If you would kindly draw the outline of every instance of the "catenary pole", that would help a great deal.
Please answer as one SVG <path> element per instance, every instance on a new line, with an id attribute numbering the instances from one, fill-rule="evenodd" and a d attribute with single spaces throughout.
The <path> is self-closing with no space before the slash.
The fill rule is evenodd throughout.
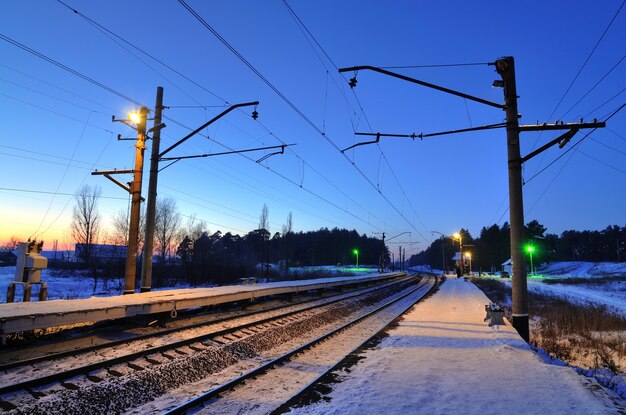
<path id="1" fill-rule="evenodd" d="M 496 69 L 502 78 L 504 85 L 507 139 L 508 167 L 510 215 L 510 244 L 512 264 L 512 323 L 514 327 L 525 341 L 529 342 L 529 321 L 527 283 L 525 260 L 522 249 L 524 234 L 524 219 L 521 170 L 522 166 L 520 151 L 518 113 L 514 61 L 513 57 L 505 57 L 496 60 Z"/>
<path id="2" fill-rule="evenodd" d="M 143 260 L 141 274 L 141 279 L 140 292 L 147 292 L 151 290 L 152 270 L 153 245 L 155 228 L 156 206 L 159 161 L 160 145 L 160 136 L 163 105 L 163 87 L 158 86 L 157 90 L 153 128 L 150 168 L 148 191 L 146 211 L 145 237 L 143 253 Z"/>
<path id="3" fill-rule="evenodd" d="M 138 134 L 135 146 L 135 156 L 134 175 L 130 190 L 132 196 L 131 203 L 131 210 L 129 228 L 128 249 L 126 262 L 125 277 L 124 294 L 131 294 L 135 292 L 135 284 L 137 264 L 137 258 L 139 227 L 142 179 L 145 144 L 146 123 L 148 111 L 147 107 L 141 107 L 139 111 L 139 120 L 136 125 Z"/>

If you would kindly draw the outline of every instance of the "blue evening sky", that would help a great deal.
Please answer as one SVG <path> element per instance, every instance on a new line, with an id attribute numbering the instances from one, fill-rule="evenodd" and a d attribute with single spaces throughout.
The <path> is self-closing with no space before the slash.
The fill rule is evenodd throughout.
<path id="1" fill-rule="evenodd" d="M 181 214 L 205 221 L 209 230 L 243 234 L 257 227 L 264 202 L 269 208 L 270 232 L 278 232 L 292 211 L 295 231 L 344 226 L 366 234 L 412 232 L 399 240 L 417 242 L 410 250 L 424 249 L 433 238 L 431 230 L 449 234 L 463 227 L 477 237 L 482 226 L 508 221 L 506 134 L 502 129 L 423 139 L 382 138 L 379 145 L 360 146 L 341 155 L 340 150 L 371 138 L 355 136 L 353 132 L 426 133 L 504 122 L 503 111 L 369 71 L 358 72 L 358 86 L 352 91 L 347 82 L 353 73 L 338 74 L 336 68 L 363 65 L 387 67 L 492 62 L 501 56 L 515 56 L 521 124 L 602 119 L 625 102 L 626 9 L 619 13 L 585 65 L 586 60 L 624 2 L 620 0 L 582 1 L 287 1 L 306 29 L 302 28 L 282 1 L 186 1 L 193 9 L 307 118 L 298 114 L 177 1 L 65 1 L 69 6 L 188 77 L 192 82 L 149 58 L 54 0 L 1 1 L 0 5 L 0 109 L 0 240 L 30 236 L 67 242 L 74 193 L 83 183 L 102 187 L 99 209 L 106 222 L 129 203 L 124 191 L 101 176 L 89 175 L 95 169 L 132 169 L 133 141 L 116 141 L 117 133 L 131 137 L 134 131 L 110 119 L 123 117 L 138 106 L 5 41 L 8 37 L 148 107 L 154 107 L 156 86 L 165 87 L 166 123 L 162 138 L 162 150 L 224 109 L 223 105 L 259 100 L 257 122 L 250 117 L 251 107 L 232 112 L 173 151 L 170 155 L 190 155 L 274 145 L 298 143 L 284 154 L 256 163 L 264 152 L 181 161 L 160 172 L 159 196 L 175 198 Z M 525 222 L 537 219 L 553 234 L 569 229 L 601 229 L 611 224 L 626 225 L 626 109 L 545 170 L 533 177 L 586 134 L 580 131 L 565 149 L 552 148 L 524 166 Z M 486 65 L 390 70 L 496 102 L 503 102 L 502 90 L 491 86 L 498 74 Z M 521 154 L 526 154 L 561 133 L 523 133 Z M 558 107 L 557 105 L 585 63 L 584 67 Z M 143 195 L 147 189 L 147 161 Z"/>

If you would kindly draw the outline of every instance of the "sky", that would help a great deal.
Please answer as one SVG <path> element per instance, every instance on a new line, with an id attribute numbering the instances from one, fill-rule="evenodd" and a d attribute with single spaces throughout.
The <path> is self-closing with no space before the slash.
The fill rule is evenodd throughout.
<path id="1" fill-rule="evenodd" d="M 372 138 L 354 132 L 429 133 L 504 122 L 504 111 L 370 71 L 359 71 L 354 90 L 347 85 L 354 72 L 339 74 L 337 68 L 369 64 L 492 101 L 503 102 L 502 89 L 491 87 L 498 75 L 489 63 L 503 56 L 515 57 L 520 124 L 603 119 L 624 104 L 626 16 L 622 0 L 604 0 L 591 6 L 581 1 L 480 2 L 447 1 L 431 2 L 320 1 L 210 2 L 186 0 L 186 4 L 206 23 L 206 27 L 178 1 L 92 2 L 42 0 L 0 2 L 0 174 L 0 240 L 33 238 L 68 243 L 74 194 L 84 184 L 102 188 L 98 208 L 106 226 L 117 212 L 128 210 L 128 194 L 102 176 L 91 176 L 92 170 L 133 169 L 133 141 L 118 141 L 116 136 L 133 137 L 136 132 L 111 118 L 123 119 L 141 104 L 153 110 L 157 86 L 164 87 L 165 122 L 161 150 L 236 103 L 259 101 L 257 121 L 251 117 L 254 106 L 232 111 L 169 153 L 173 156 L 194 155 L 294 143 L 282 153 L 259 163 L 255 162 L 270 151 L 181 160 L 159 173 L 158 196 L 174 198 L 185 223 L 193 216 L 210 230 L 243 234 L 258 227 L 263 204 L 268 206 L 271 233 L 279 232 L 292 211 L 295 232 L 340 226 L 373 236 L 405 234 L 394 240 L 407 246 L 407 254 L 426 248 L 432 240 L 463 228 L 478 237 L 482 226 L 508 221 L 508 190 L 505 130 L 499 129 L 413 140 L 409 138 L 381 138 L 380 142 L 339 151 Z M 626 110 L 613 115 L 606 128 L 596 130 L 571 151 L 564 153 L 587 134 L 580 131 L 565 149 L 552 148 L 524 164 L 524 221 L 536 219 L 552 233 L 626 225 Z M 560 134 L 525 132 L 520 139 L 524 155 Z M 27 48 L 72 70 L 65 70 L 23 49 Z M 143 195 L 146 191 L 150 140 L 146 154 Z M 231 51 L 209 28 L 230 45 Z M 131 176 L 116 176 L 125 183 Z"/>

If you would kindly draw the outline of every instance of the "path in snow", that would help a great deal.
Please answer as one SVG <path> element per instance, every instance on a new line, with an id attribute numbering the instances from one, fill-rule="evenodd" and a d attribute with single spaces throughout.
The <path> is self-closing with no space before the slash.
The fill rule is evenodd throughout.
<path id="1" fill-rule="evenodd" d="M 576 374 L 571 368 L 544 364 L 530 349 L 510 325 L 491 328 L 484 322 L 484 304 L 490 302 L 480 290 L 471 283 L 454 278 L 446 281 L 435 295 L 412 308 L 401 321 L 378 346 L 361 354 L 365 359 L 339 375 L 342 382 L 331 385 L 330 401 L 323 401 L 301 408 L 294 409 L 291 413 L 320 414 L 407 414 L 411 413 L 442 414 L 458 413 L 469 414 L 500 414 L 504 413 L 527 414 L 549 413 L 554 414 L 599 414 L 622 413 L 607 393 L 593 381 Z"/>

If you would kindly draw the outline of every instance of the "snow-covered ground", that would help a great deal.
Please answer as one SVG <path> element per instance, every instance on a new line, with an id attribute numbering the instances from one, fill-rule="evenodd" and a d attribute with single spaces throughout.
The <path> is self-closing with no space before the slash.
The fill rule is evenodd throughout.
<path id="1" fill-rule="evenodd" d="M 591 303 L 598 305 L 603 305 L 612 310 L 626 316 L 626 262 L 618 263 L 564 262 L 556 262 L 537 268 L 535 275 L 528 277 L 528 291 L 549 295 L 562 297 L 570 302 Z M 577 278 L 573 283 L 567 279 Z M 553 280 L 563 280 L 562 284 Z M 509 278 L 500 280 L 510 282 Z M 547 279 L 551 283 L 546 283 Z"/>
<path id="2" fill-rule="evenodd" d="M 95 282 L 89 270 L 74 270 L 44 269 L 42 272 L 41 281 L 47 284 L 48 300 L 63 299 L 80 299 L 95 296 L 114 296 L 122 294 L 124 286 L 123 278 L 104 280 L 100 278 Z M 377 268 L 363 266 L 358 268 L 352 267 L 319 266 L 315 267 L 290 267 L 290 275 L 295 279 L 325 276 L 338 276 L 365 275 L 377 273 Z M 0 267 L 0 303 L 6 302 L 7 288 L 10 282 L 14 280 L 15 274 L 15 266 Z M 175 286 L 155 289 L 156 290 L 189 288 L 188 284 L 180 283 Z M 38 286 L 34 284 L 31 300 L 37 301 Z M 15 297 L 16 301 L 21 301 L 23 290 L 17 287 Z M 198 287 L 210 287 L 214 284 L 206 283 Z"/>
<path id="3" fill-rule="evenodd" d="M 543 363 L 509 325 L 491 328 L 483 321 L 484 311 L 483 305 L 489 301 L 477 287 L 461 279 L 451 278 L 430 298 L 414 307 L 378 346 L 362 353 L 363 360 L 339 374 L 341 382 L 329 385 L 332 390 L 325 398 L 310 406 L 294 409 L 289 413 L 306 414 L 408 414 L 414 413 L 435 414 L 600 414 L 623 413 L 609 393 L 599 388 L 594 381 L 577 374 L 573 368 Z"/>

